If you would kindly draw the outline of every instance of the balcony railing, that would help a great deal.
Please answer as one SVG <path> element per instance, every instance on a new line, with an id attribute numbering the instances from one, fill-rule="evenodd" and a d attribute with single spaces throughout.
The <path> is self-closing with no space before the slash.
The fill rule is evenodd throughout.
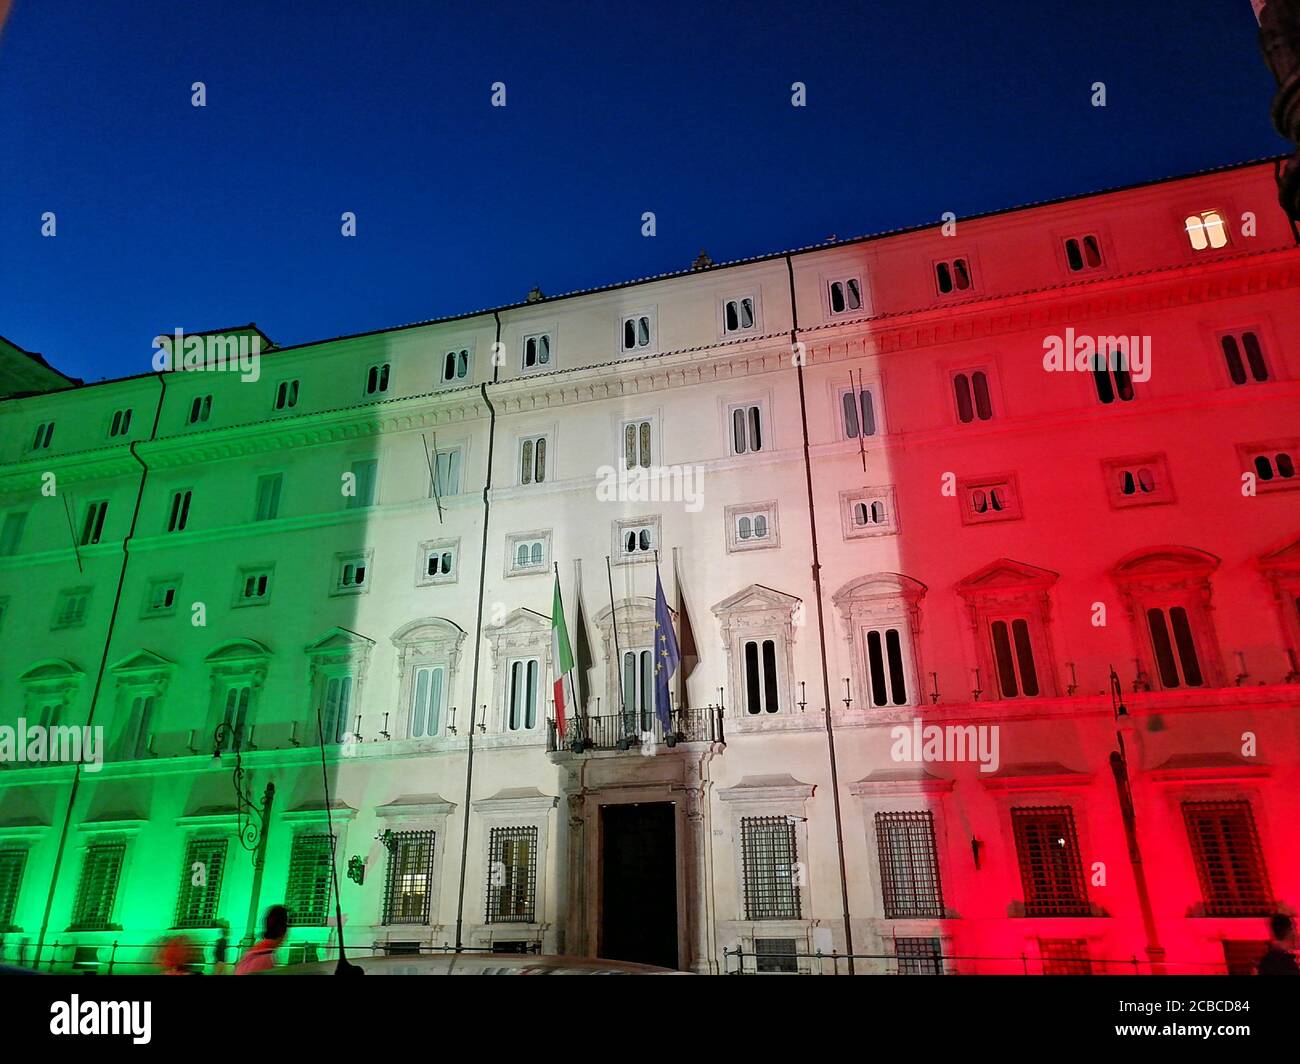
<path id="1" fill-rule="evenodd" d="M 547 721 L 547 752 L 567 751 L 576 753 L 600 750 L 639 751 L 646 745 L 671 748 L 679 743 L 696 742 L 725 742 L 722 706 L 711 705 L 697 708 L 687 707 L 673 710 L 670 715 L 670 726 L 667 734 L 656 715 L 631 713 L 600 716 L 573 716 L 567 720 L 563 736 L 559 736 L 554 719 Z"/>

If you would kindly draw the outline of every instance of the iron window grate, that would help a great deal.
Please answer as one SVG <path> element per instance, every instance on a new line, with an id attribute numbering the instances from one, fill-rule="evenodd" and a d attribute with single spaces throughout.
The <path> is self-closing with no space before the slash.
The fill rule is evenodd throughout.
<path id="1" fill-rule="evenodd" d="M 898 975 L 943 975 L 941 939 L 934 937 L 899 937 L 895 940 L 895 953 L 898 965 Z"/>
<path id="2" fill-rule="evenodd" d="M 489 863 L 486 892 L 486 923 L 535 923 L 536 856 L 538 837 L 537 826 L 491 828 L 489 842 Z"/>
<path id="3" fill-rule="evenodd" d="M 322 926 L 326 924 L 332 891 L 333 850 L 333 836 L 327 833 L 301 833 L 294 838 L 285 895 L 290 926 Z"/>
<path id="4" fill-rule="evenodd" d="M 429 918 L 433 877 L 433 863 L 436 833 L 432 830 L 399 832 L 394 834 L 389 851 L 382 924 L 428 924 Z"/>
<path id="5" fill-rule="evenodd" d="M 933 814 L 929 811 L 916 812 L 878 812 L 875 817 L 885 912 L 886 918 L 939 918 L 943 916 L 942 892 L 935 841 Z"/>
<path id="6" fill-rule="evenodd" d="M 753 943 L 756 962 L 756 970 L 760 973 L 798 973 L 797 958 L 797 941 L 792 938 L 756 938 Z"/>
<path id="7" fill-rule="evenodd" d="M 1204 900 L 1206 916 L 1237 916 L 1266 915 L 1273 910 L 1270 886 L 1249 801 L 1183 802 L 1183 811 Z"/>
<path id="8" fill-rule="evenodd" d="M 126 847 L 124 840 L 93 843 L 87 846 L 69 930 L 105 930 L 109 928 Z"/>
<path id="9" fill-rule="evenodd" d="M 0 849 L 0 934 L 17 929 L 13 921 L 27 857 L 27 850 L 23 848 Z"/>
<path id="10" fill-rule="evenodd" d="M 794 823 L 786 816 L 742 817 L 741 828 L 746 918 L 750 920 L 775 919 L 801 919 L 801 905 L 798 884 L 798 862 Z"/>
<path id="11" fill-rule="evenodd" d="M 1066 806 L 1032 808 L 1017 808 L 1012 810 L 1014 833 L 1025 900 L 1025 915 L 1030 916 L 1056 916 L 1089 915 L 1090 911 L 1072 810 Z"/>
<path id="12" fill-rule="evenodd" d="M 1042 974 L 1047 975 L 1093 975 L 1087 939 L 1041 939 L 1039 943 L 1042 962 Z"/>
<path id="13" fill-rule="evenodd" d="M 225 865 L 228 841 L 221 838 L 195 838 L 188 842 L 183 863 L 174 923 L 175 928 L 203 928 L 215 926 L 216 917 Z"/>

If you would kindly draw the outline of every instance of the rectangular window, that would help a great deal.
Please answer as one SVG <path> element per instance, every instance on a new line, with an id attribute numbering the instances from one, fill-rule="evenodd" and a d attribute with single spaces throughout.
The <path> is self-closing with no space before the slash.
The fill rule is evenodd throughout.
<path id="1" fill-rule="evenodd" d="M 739 455 L 762 451 L 764 447 L 763 416 L 761 407 L 756 404 L 746 404 L 729 408 L 730 435 L 733 454 Z"/>
<path id="2" fill-rule="evenodd" d="M 990 634 L 994 662 L 1001 697 L 1005 699 L 1021 697 L 1035 697 L 1041 692 L 1035 666 L 1032 641 L 1028 621 L 1023 618 L 994 620 L 990 622 Z"/>
<path id="3" fill-rule="evenodd" d="M 283 480 L 283 473 L 264 474 L 258 477 L 256 489 L 256 498 L 255 521 L 275 520 L 278 516 Z"/>
<path id="4" fill-rule="evenodd" d="M 742 817 L 741 826 L 744 901 L 746 920 L 801 919 L 798 861 L 794 821 L 785 816 Z"/>
<path id="5" fill-rule="evenodd" d="M 936 284 L 939 294 L 944 295 L 969 291 L 973 286 L 972 274 L 968 260 L 962 256 L 951 260 L 936 262 L 934 266 Z"/>
<path id="6" fill-rule="evenodd" d="M 107 501 L 95 501 L 88 505 L 83 523 L 79 544 L 83 546 L 98 544 L 100 541 L 108 505 Z"/>
<path id="7" fill-rule="evenodd" d="M 1011 813 L 1023 891 L 1026 916 L 1088 916 L 1090 911 L 1082 870 L 1072 810 L 1068 806 L 1054 807 L 1014 808 Z"/>
<path id="8" fill-rule="evenodd" d="M 293 840 L 284 902 L 289 912 L 289 926 L 325 926 L 329 914 L 332 891 L 332 867 L 334 844 L 333 836 L 326 833 L 299 833 Z"/>
<path id="9" fill-rule="evenodd" d="M 874 393 L 865 387 L 860 389 L 846 389 L 840 392 L 840 405 L 841 427 L 845 439 L 857 439 L 876 435 L 877 427 Z"/>
<path id="10" fill-rule="evenodd" d="M 462 489 L 461 483 L 462 453 L 460 447 L 436 452 L 434 460 L 434 493 L 439 498 L 461 494 Z"/>
<path id="11" fill-rule="evenodd" d="M 956 373 L 952 376 L 958 421 L 966 425 L 976 420 L 986 421 L 991 419 L 993 415 L 988 375 L 985 370 L 973 370 Z"/>
<path id="12" fill-rule="evenodd" d="M 798 974 L 797 958 L 797 941 L 791 938 L 755 938 L 754 943 L 756 970 L 760 973 Z"/>
<path id="13" fill-rule="evenodd" d="M 227 687 L 225 691 L 221 723 L 230 729 L 230 738 L 223 743 L 221 748 L 239 750 L 243 748 L 245 730 L 249 717 L 252 689 L 250 684 L 242 683 Z"/>
<path id="14" fill-rule="evenodd" d="M 116 759 L 121 760 L 140 760 L 149 755 L 155 702 L 154 695 L 136 695 L 130 699 L 129 709 L 116 750 Z"/>
<path id="15" fill-rule="evenodd" d="M 176 578 L 165 578 L 150 581 L 145 603 L 144 616 L 148 617 L 169 615 L 174 611 L 177 600 L 180 580 Z"/>
<path id="16" fill-rule="evenodd" d="M 28 852 L 26 848 L 14 847 L 0 849 L 0 934 L 13 932 L 20 929 L 13 922 L 16 909 Z"/>
<path id="17" fill-rule="evenodd" d="M 183 531 L 186 527 L 190 510 L 192 495 L 192 490 L 173 492 L 169 513 L 167 528 L 168 532 Z"/>
<path id="18" fill-rule="evenodd" d="M 112 917 L 127 844 L 121 840 L 93 842 L 86 847 L 70 924 L 68 931 L 92 931 L 113 929 Z"/>
<path id="19" fill-rule="evenodd" d="M 870 704 L 877 707 L 909 705 L 907 685 L 907 670 L 904 662 L 903 633 L 896 627 L 866 630 L 865 635 L 865 650 Z"/>
<path id="20" fill-rule="evenodd" d="M 627 732 L 634 734 L 640 731 L 653 731 L 655 716 L 655 685 L 652 652 L 648 649 L 624 650 L 622 672 L 623 694 L 623 706 L 626 717 Z"/>
<path id="21" fill-rule="evenodd" d="M 1172 502 L 1174 497 L 1166 459 L 1163 454 L 1152 454 L 1138 457 L 1104 460 L 1102 465 L 1111 504 L 1115 509 Z"/>
<path id="22" fill-rule="evenodd" d="M 82 625 L 85 621 L 88 609 L 88 602 L 91 591 L 89 587 L 62 590 L 57 597 L 53 628 L 68 628 Z"/>
<path id="23" fill-rule="evenodd" d="M 435 831 L 396 831 L 388 844 L 388 863 L 382 923 L 386 925 L 397 924 L 428 924 L 433 878 Z"/>
<path id="24" fill-rule="evenodd" d="M 0 556 L 11 556 L 17 553 L 21 542 L 27 516 L 27 511 L 11 511 L 5 514 L 3 524 L 0 528 Z"/>
<path id="25" fill-rule="evenodd" d="M 1042 961 L 1042 975 L 1092 975 L 1092 968 L 1087 939 L 1040 939 L 1039 944 Z"/>
<path id="26" fill-rule="evenodd" d="M 375 505 L 377 474 L 377 459 L 368 459 L 353 462 L 350 467 L 353 478 L 354 494 L 347 497 L 347 508 L 363 508 Z"/>
<path id="27" fill-rule="evenodd" d="M 178 897 L 173 928 L 210 928 L 216 925 L 228 844 L 228 840 L 223 838 L 193 838 L 187 844 L 181 873 Z"/>
<path id="28" fill-rule="evenodd" d="M 915 812 L 877 812 L 875 817 L 885 916 L 889 919 L 922 918 L 940 918 L 944 915 L 932 811 Z"/>
<path id="29" fill-rule="evenodd" d="M 525 485 L 545 482 L 547 473 L 547 463 L 548 437 L 544 436 L 524 437 L 520 442 L 520 484 Z"/>
<path id="30" fill-rule="evenodd" d="M 1206 916 L 1263 916 L 1274 911 L 1274 903 L 1251 806 L 1247 800 L 1228 801 L 1183 802 L 1183 812 L 1204 901 Z"/>
<path id="31" fill-rule="evenodd" d="M 324 745 L 336 745 L 343 742 L 351 723 L 351 710 L 354 682 L 354 677 L 350 673 L 324 678 L 322 694 L 321 717 L 322 738 Z"/>
<path id="32" fill-rule="evenodd" d="M 1289 488 L 1300 485 L 1296 470 L 1296 455 L 1300 450 L 1293 442 L 1277 446 L 1241 448 L 1242 453 L 1246 459 L 1248 470 L 1255 475 L 1257 491 L 1264 491 Z"/>
<path id="33" fill-rule="evenodd" d="M 412 689 L 412 700 L 408 723 L 408 738 L 437 737 L 440 731 L 440 721 L 446 675 L 445 665 L 432 666 L 417 666 L 414 671 Z"/>
<path id="34" fill-rule="evenodd" d="M 298 402 L 300 381 L 294 379 L 279 382 L 275 394 L 274 409 L 278 411 L 295 408 Z"/>
<path id="35" fill-rule="evenodd" d="M 752 640 L 746 641 L 743 646 L 744 675 L 745 687 L 744 702 L 747 714 L 754 715 L 778 713 L 780 707 L 779 692 L 774 640 L 768 639 L 760 641 Z"/>
<path id="36" fill-rule="evenodd" d="M 1065 238 L 1064 245 L 1067 265 L 1070 272 L 1084 272 L 1100 268 L 1104 264 L 1099 238 L 1093 234 Z"/>
<path id="37" fill-rule="evenodd" d="M 32 450 L 42 450 L 49 449 L 52 439 L 54 428 L 54 421 L 39 423 L 34 434 L 32 446 Z"/>
<path id="38" fill-rule="evenodd" d="M 728 525 L 727 547 L 729 551 L 751 550 L 779 546 L 776 519 L 776 504 L 772 502 L 759 506 L 751 505 L 739 505 L 726 507 L 725 514 Z"/>
<path id="39" fill-rule="evenodd" d="M 641 557 L 651 557 L 658 545 L 655 524 L 628 523 L 619 525 L 619 545 L 622 556 L 626 558 Z"/>
<path id="40" fill-rule="evenodd" d="M 369 367 L 366 377 L 365 392 L 367 396 L 377 395 L 386 393 L 389 389 L 390 371 L 390 363 L 381 363 Z"/>
<path id="41" fill-rule="evenodd" d="M 246 605 L 263 604 L 269 601 L 269 597 L 273 568 L 268 566 L 239 568 L 237 576 L 237 584 L 236 605 L 242 606 Z"/>
<path id="42" fill-rule="evenodd" d="M 1022 516 L 1015 475 L 1000 476 L 992 475 L 978 478 L 963 478 L 958 484 L 961 507 L 962 523 L 969 525 L 990 523 L 1018 519 Z"/>
<path id="43" fill-rule="evenodd" d="M 622 331 L 622 349 L 624 353 L 649 350 L 652 346 L 654 337 L 653 318 L 647 312 L 623 318 Z"/>
<path id="44" fill-rule="evenodd" d="M 756 324 L 755 301 L 752 295 L 723 301 L 723 316 L 724 332 L 728 334 L 753 330 Z"/>
<path id="45" fill-rule="evenodd" d="M 1181 605 L 1167 608 L 1147 608 L 1146 615 L 1154 657 L 1162 688 L 1168 689 L 1200 686 L 1204 683 L 1187 609 Z"/>
<path id="46" fill-rule="evenodd" d="M 943 975 L 941 940 L 933 937 L 897 937 L 894 941 L 899 975 Z"/>
<path id="47" fill-rule="evenodd" d="M 337 556 L 335 589 L 335 593 L 355 593 L 363 590 L 367 587 L 368 571 L 368 555 L 364 552 Z"/>
<path id="48" fill-rule="evenodd" d="M 1098 352 L 1092 359 L 1092 376 L 1098 401 L 1104 405 L 1111 405 L 1117 402 L 1130 402 L 1136 397 L 1127 355 L 1123 350 L 1115 350 L 1105 354 Z"/>
<path id="49" fill-rule="evenodd" d="M 466 347 L 447 351 L 442 357 L 441 380 L 442 385 L 454 384 L 466 381 L 469 376 L 471 360 L 470 350 Z"/>
<path id="50" fill-rule="evenodd" d="M 420 583 L 434 583 L 441 582 L 454 576 L 456 571 L 457 549 L 455 544 L 430 545 L 424 548 L 423 577 Z"/>
<path id="51" fill-rule="evenodd" d="M 540 333 L 524 336 L 522 346 L 522 370 L 530 370 L 550 368 L 551 363 L 551 337 L 549 333 Z"/>
<path id="52" fill-rule="evenodd" d="M 1223 248 L 1229 243 L 1228 234 L 1223 213 L 1217 210 L 1205 210 L 1187 216 L 1184 223 L 1187 236 L 1193 250 L 1198 251 Z"/>
<path id="53" fill-rule="evenodd" d="M 115 411 L 111 420 L 108 435 L 110 439 L 127 435 L 131 422 L 132 410 L 128 408 Z"/>
<path id="54" fill-rule="evenodd" d="M 510 574 L 518 574 L 545 571 L 550 568 L 549 533 L 540 535 L 530 535 L 526 534 L 507 536 L 506 546 Z"/>
<path id="55" fill-rule="evenodd" d="M 540 663 L 538 659 L 513 660 L 510 667 L 507 714 L 507 726 L 510 731 L 529 730 L 536 726 L 537 721 Z"/>
<path id="56" fill-rule="evenodd" d="M 647 419 L 623 423 L 621 432 L 622 438 L 622 460 L 624 469 L 649 468 L 652 464 L 652 422 Z"/>
<path id="57" fill-rule="evenodd" d="M 897 532 L 897 524 L 894 508 L 894 498 L 892 489 L 885 488 L 841 493 L 841 511 L 844 537 L 852 538 Z"/>
<path id="58" fill-rule="evenodd" d="M 191 425 L 208 422 L 210 415 L 213 395 L 206 395 L 196 396 L 192 399 L 187 418 L 187 423 Z"/>
<path id="59" fill-rule="evenodd" d="M 1229 378 L 1234 385 L 1269 381 L 1270 375 L 1258 334 L 1253 330 L 1224 334 L 1219 339 Z"/>
<path id="60" fill-rule="evenodd" d="M 485 923 L 535 923 L 536 865 L 538 837 L 538 827 L 499 827 L 490 829 Z"/>
<path id="61" fill-rule="evenodd" d="M 836 278 L 828 281 L 828 302 L 829 310 L 832 315 L 844 315 L 862 310 L 862 288 L 860 278 L 855 277 Z"/>

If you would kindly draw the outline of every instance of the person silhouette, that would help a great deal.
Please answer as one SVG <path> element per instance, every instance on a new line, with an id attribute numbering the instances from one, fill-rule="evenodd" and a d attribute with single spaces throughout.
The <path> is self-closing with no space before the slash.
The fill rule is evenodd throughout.
<path id="1" fill-rule="evenodd" d="M 1279 913 L 1271 917 L 1269 922 L 1270 932 L 1269 948 L 1257 965 L 1257 975 L 1300 975 L 1300 968 L 1294 954 L 1297 945 L 1295 923 L 1290 915 Z"/>
<path id="2" fill-rule="evenodd" d="M 287 934 L 288 920 L 288 912 L 284 905 L 273 905 L 267 911 L 264 918 L 264 931 L 263 938 L 246 951 L 237 963 L 234 974 L 242 975 L 265 971 L 275 967 L 275 952 L 279 947 Z"/>

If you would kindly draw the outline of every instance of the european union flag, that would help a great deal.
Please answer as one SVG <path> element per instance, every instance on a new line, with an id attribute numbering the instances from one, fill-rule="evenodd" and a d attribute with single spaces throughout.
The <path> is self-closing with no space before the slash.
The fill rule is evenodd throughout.
<path id="1" fill-rule="evenodd" d="M 670 612 L 665 597 L 661 580 L 657 571 L 656 576 L 655 641 L 655 711 L 666 736 L 671 730 L 669 683 L 680 663 L 680 654 Z"/>

